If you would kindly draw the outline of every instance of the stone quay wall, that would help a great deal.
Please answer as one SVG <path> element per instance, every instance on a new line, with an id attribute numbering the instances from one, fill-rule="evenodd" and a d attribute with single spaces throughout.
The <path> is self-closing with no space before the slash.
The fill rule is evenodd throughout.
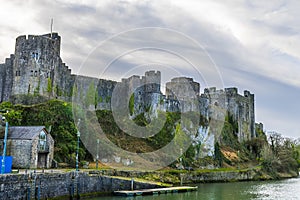
<path id="1" fill-rule="evenodd" d="M 184 171 L 180 172 L 179 170 L 166 172 L 160 171 L 142 171 L 144 172 L 138 171 L 119 171 L 107 170 L 103 172 L 105 175 L 109 175 L 125 177 L 143 178 L 147 179 L 147 177 L 154 178 L 150 180 L 152 180 L 174 185 L 187 184 L 187 185 L 192 184 L 202 183 L 219 182 L 225 182 L 246 181 L 250 181 L 266 179 L 272 179 L 268 176 L 262 176 L 263 172 L 259 169 L 252 169 L 237 170 L 229 171 L 209 171 L 205 172 L 197 171 L 188 171 L 190 172 Z"/>
<path id="2" fill-rule="evenodd" d="M 79 172 L 77 177 L 75 172 L 69 172 L 67 173 L 39 173 L 17 174 L 8 174 L 0 175 L 0 199 L 13 199 L 11 200 L 23 199 L 76 199 L 78 193 L 80 197 L 97 196 L 104 194 L 110 194 L 114 191 L 121 190 L 131 190 L 132 186 L 132 180 L 113 177 L 96 174 L 89 174 L 86 172 Z M 134 181 L 133 184 L 133 189 L 152 188 L 160 187 L 157 184 L 145 183 Z"/>

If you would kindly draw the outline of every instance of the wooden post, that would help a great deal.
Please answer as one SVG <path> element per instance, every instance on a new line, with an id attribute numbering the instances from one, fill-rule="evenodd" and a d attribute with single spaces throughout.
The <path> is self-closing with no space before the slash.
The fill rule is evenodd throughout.
<path id="1" fill-rule="evenodd" d="M 133 192 L 134 188 L 134 178 L 132 178 L 131 181 L 131 189 Z"/>

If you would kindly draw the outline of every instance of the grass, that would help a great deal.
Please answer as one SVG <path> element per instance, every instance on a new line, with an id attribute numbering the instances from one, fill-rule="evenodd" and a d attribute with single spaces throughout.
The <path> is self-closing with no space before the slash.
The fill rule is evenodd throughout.
<path id="1" fill-rule="evenodd" d="M 173 184 L 169 184 L 157 181 L 142 179 L 144 178 L 135 178 L 137 177 L 133 178 L 135 182 L 145 183 L 158 185 L 160 186 L 167 187 L 171 187 L 172 185 Z M 130 177 L 113 176 L 112 176 L 109 177 L 117 178 L 123 180 L 132 180 L 132 178 Z"/>

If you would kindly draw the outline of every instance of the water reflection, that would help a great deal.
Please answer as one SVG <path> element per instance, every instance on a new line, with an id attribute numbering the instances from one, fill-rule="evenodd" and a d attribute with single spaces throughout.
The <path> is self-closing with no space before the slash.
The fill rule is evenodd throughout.
<path id="1" fill-rule="evenodd" d="M 198 200 L 202 199 L 207 200 L 249 200 L 272 200 L 276 199 L 285 200 L 293 200 L 300 199 L 300 178 L 290 179 L 279 181 L 271 181 L 249 182 L 223 183 L 201 184 L 198 185 L 198 192 L 193 192 L 173 194 L 164 194 L 152 196 L 124 197 L 100 197 L 92 200 L 188 200 Z"/>
<path id="2" fill-rule="evenodd" d="M 259 197 L 255 199 L 259 199 L 263 200 L 280 199 L 288 199 L 286 200 L 300 199 L 300 179 L 298 178 L 296 179 L 288 179 L 283 181 L 279 181 L 266 184 L 253 185 L 251 189 L 252 194 L 253 193 L 257 193 Z"/>

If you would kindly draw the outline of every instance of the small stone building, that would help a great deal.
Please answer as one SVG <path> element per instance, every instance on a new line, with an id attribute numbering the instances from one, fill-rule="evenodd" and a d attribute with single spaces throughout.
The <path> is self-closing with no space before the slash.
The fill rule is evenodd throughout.
<path id="1" fill-rule="evenodd" d="M 54 152 L 54 141 L 52 137 L 48 132 L 44 126 L 13 126 L 9 128 L 7 142 L 7 151 L 6 155 L 9 155 L 13 157 L 13 168 L 50 168 L 52 163 Z M 0 144 L 3 146 L 3 138 Z M 2 152 L 3 147 L 0 148 Z"/>

